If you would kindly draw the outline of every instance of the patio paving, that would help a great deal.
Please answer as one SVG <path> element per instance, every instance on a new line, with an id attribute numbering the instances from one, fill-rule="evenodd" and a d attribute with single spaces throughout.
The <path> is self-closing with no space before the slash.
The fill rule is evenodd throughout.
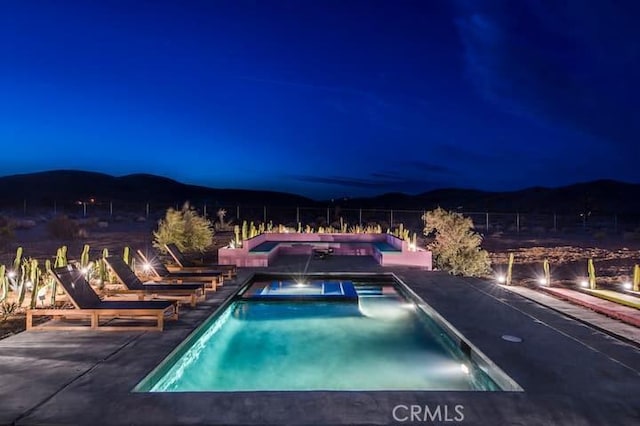
<path id="1" fill-rule="evenodd" d="M 98 424 L 102 425 L 293 424 L 404 424 L 394 420 L 392 413 L 396 405 L 430 407 L 464 405 L 464 425 L 633 425 L 640 417 L 640 349 L 495 285 L 480 280 L 456 278 L 443 273 L 403 268 L 382 268 L 371 258 L 337 257 L 322 260 L 291 256 L 281 258 L 267 270 L 295 273 L 322 271 L 393 271 L 421 297 L 521 386 L 525 392 L 248 392 L 222 393 L 130 393 L 131 389 L 237 288 L 227 285 L 211 299 L 194 310 L 185 312 L 179 322 L 169 322 L 164 333 L 111 333 L 73 332 L 23 333 L 0 341 L 0 424 L 24 425 Z M 500 339 L 503 334 L 518 335 L 523 343 L 511 343 Z M 239 270 L 238 283 L 255 270 Z"/>

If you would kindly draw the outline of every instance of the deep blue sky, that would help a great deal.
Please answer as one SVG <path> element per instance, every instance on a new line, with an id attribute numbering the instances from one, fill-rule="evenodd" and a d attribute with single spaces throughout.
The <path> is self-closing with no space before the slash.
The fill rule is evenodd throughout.
<path id="1" fill-rule="evenodd" d="M 605 177 L 640 183 L 640 82 L 640 1 L 482 1 L 323 1 L 319 0 L 273 1 L 54 1 L 0 0 L 0 175 L 69 168 L 99 171 L 117 175 L 142 172 L 163 175 L 188 183 L 219 187 L 261 188 L 295 192 L 318 198 L 363 195 L 394 191 L 412 193 L 452 186 L 506 191 L 534 185 L 555 186 Z"/>

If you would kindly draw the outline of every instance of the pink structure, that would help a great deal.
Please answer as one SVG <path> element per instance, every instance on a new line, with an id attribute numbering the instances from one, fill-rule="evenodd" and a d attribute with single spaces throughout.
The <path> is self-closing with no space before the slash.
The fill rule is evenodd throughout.
<path id="1" fill-rule="evenodd" d="M 312 255 L 314 249 L 333 249 L 333 255 L 364 256 L 372 256 L 383 266 L 409 266 L 420 267 L 428 270 L 432 270 L 432 252 L 419 248 L 413 248 L 405 241 L 389 234 L 361 234 L 339 233 L 322 234 L 312 233 L 264 233 L 245 241 L 242 248 L 222 248 L 218 250 L 218 264 L 231 264 L 241 267 L 267 267 L 278 255 Z"/>

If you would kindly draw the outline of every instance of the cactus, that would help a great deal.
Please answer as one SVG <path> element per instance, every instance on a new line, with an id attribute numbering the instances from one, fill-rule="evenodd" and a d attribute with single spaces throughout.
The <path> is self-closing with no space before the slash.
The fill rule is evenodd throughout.
<path id="1" fill-rule="evenodd" d="M 298 222 L 297 229 L 297 233 L 302 233 L 302 226 L 301 222 Z"/>
<path id="2" fill-rule="evenodd" d="M 514 261 L 514 253 L 510 253 L 509 256 L 508 262 L 507 271 L 505 279 L 505 283 L 507 286 L 511 285 L 512 279 L 512 272 Z"/>
<path id="3" fill-rule="evenodd" d="M 48 258 L 45 262 L 45 274 L 44 281 L 45 279 L 45 284 L 51 286 L 50 305 L 55 307 L 55 301 L 57 289 L 57 281 L 53 278 L 51 264 L 51 262 Z"/>
<path id="4" fill-rule="evenodd" d="M 130 266 L 131 262 L 131 259 L 130 250 L 129 246 L 125 246 L 123 250 L 123 259 L 126 264 Z"/>
<path id="5" fill-rule="evenodd" d="M 235 237 L 234 244 L 235 247 L 239 247 L 240 245 L 240 226 L 236 225 L 234 227 L 234 233 Z"/>
<path id="6" fill-rule="evenodd" d="M 63 246 L 59 248 L 58 248 L 54 265 L 55 269 L 56 268 L 67 266 L 67 246 Z"/>
<path id="7" fill-rule="evenodd" d="M 636 264 L 634 267 L 633 278 L 633 291 L 640 291 L 640 265 Z"/>
<path id="8" fill-rule="evenodd" d="M 23 249 L 22 247 L 18 247 L 16 251 L 16 255 L 13 264 L 13 271 L 17 274 L 19 273 L 20 267 L 22 263 Z"/>
<path id="9" fill-rule="evenodd" d="M 83 249 L 80 260 L 80 264 L 81 268 L 85 268 L 89 266 L 89 256 L 90 246 L 86 243 L 83 247 Z"/>
<path id="10" fill-rule="evenodd" d="M 40 285 L 41 275 L 41 271 L 38 265 L 38 259 L 30 259 L 30 273 L 29 277 L 32 284 L 31 297 L 30 304 L 30 308 L 33 309 L 36 307 L 37 303 L 38 289 L 39 291 Z"/>
<path id="11" fill-rule="evenodd" d="M 588 273 L 589 277 L 588 281 L 589 283 L 589 287 L 592 291 L 596 289 L 596 276 L 594 263 L 592 258 L 591 257 L 588 261 Z"/>
<path id="12" fill-rule="evenodd" d="M 306 225 L 305 228 L 305 233 L 312 233 L 312 230 L 310 225 Z"/>
<path id="13" fill-rule="evenodd" d="M 412 248 L 417 249 L 417 234 L 414 232 L 411 239 Z"/>
<path id="14" fill-rule="evenodd" d="M 98 278 L 99 280 L 98 285 L 99 289 L 103 289 L 106 282 L 110 282 L 110 278 L 108 269 L 105 260 L 109 255 L 108 249 L 104 248 L 102 252 L 102 258 L 97 261 L 98 269 Z"/>
<path id="15" fill-rule="evenodd" d="M 551 281 L 550 280 L 550 270 L 549 263 L 548 259 L 544 259 L 543 266 L 544 277 L 545 285 L 551 286 L 550 285 Z"/>
<path id="16" fill-rule="evenodd" d="M 267 225 L 267 232 L 272 232 L 273 228 L 273 222 L 270 220 Z"/>
<path id="17" fill-rule="evenodd" d="M 248 225 L 245 219 L 242 224 L 242 241 L 244 241 L 248 239 Z"/>
<path id="18" fill-rule="evenodd" d="M 25 259 L 20 266 L 17 281 L 17 306 L 21 307 L 24 301 L 26 294 L 26 284 L 27 278 L 29 274 L 28 268 L 30 267 L 29 262 Z"/>
<path id="19" fill-rule="evenodd" d="M 4 265 L 0 265 L 0 303 L 7 299 L 8 295 L 9 288 L 8 283 L 8 279 L 6 276 L 6 266 Z"/>

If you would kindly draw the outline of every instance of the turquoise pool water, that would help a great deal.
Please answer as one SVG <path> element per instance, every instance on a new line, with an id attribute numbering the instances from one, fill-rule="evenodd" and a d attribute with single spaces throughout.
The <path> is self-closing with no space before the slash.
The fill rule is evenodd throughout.
<path id="1" fill-rule="evenodd" d="M 255 282 L 217 317 L 206 323 L 185 347 L 169 358 L 148 378 L 142 383 L 138 390 L 156 392 L 302 390 L 499 390 L 498 385 L 464 353 L 449 335 L 427 315 L 401 294 L 394 282 L 369 282 L 352 280 L 358 296 L 357 302 L 333 301 L 329 298 L 318 301 L 277 301 L 253 300 L 250 294 L 258 294 L 266 286 L 274 286 L 272 279 Z"/>
<path id="2" fill-rule="evenodd" d="M 321 242 L 313 241 L 285 242 L 275 241 L 266 241 L 249 250 L 250 252 L 261 253 L 269 252 L 280 244 L 299 244 L 318 245 L 322 244 Z M 400 252 L 401 250 L 393 246 L 385 241 L 380 241 L 368 243 L 364 242 L 359 242 L 339 242 L 340 246 L 356 245 L 371 244 L 381 251 L 388 252 Z"/>

